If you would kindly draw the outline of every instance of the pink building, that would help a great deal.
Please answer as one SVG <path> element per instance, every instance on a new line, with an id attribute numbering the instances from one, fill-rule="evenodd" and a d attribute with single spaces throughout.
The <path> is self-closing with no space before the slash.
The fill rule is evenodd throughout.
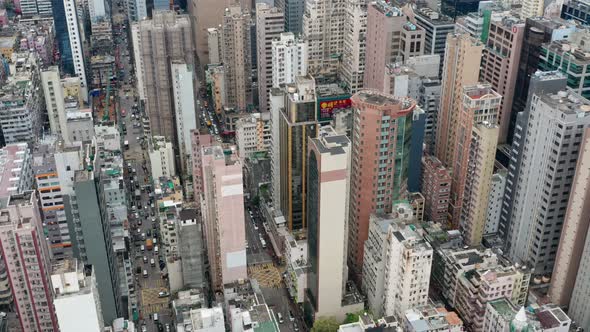
<path id="1" fill-rule="evenodd" d="M 201 147 L 202 177 L 202 191 L 201 208 L 203 221 L 213 289 L 222 290 L 224 284 L 247 278 L 246 245 L 243 188 L 242 167 L 234 147 L 229 150 L 225 150 L 219 145 Z"/>
<path id="2" fill-rule="evenodd" d="M 425 200 L 425 212 L 427 219 L 445 225 L 447 221 L 448 210 L 451 191 L 451 177 L 449 172 L 435 156 L 424 156 L 422 160 L 421 191 Z"/>
<path id="3" fill-rule="evenodd" d="M 202 173 L 201 150 L 202 146 L 210 146 L 213 142 L 213 137 L 208 134 L 203 134 L 196 130 L 191 130 L 191 146 L 192 150 L 191 159 L 192 166 L 193 184 L 193 188 L 196 205 L 200 206 L 202 190 Z"/>
<path id="4" fill-rule="evenodd" d="M 364 253 L 364 242 L 368 239 L 369 218 L 372 213 L 390 213 L 392 209 L 392 203 L 405 197 L 407 182 L 407 162 L 403 162 L 409 152 L 403 145 L 407 143 L 397 139 L 407 134 L 405 130 L 412 127 L 407 123 L 412 121 L 413 110 L 416 106 L 416 101 L 408 98 L 400 98 L 374 91 L 362 90 L 351 97 L 352 104 L 354 109 L 354 119 L 351 174 L 349 226 L 349 237 L 348 256 L 349 264 L 359 284 L 361 279 Z"/>
<path id="5" fill-rule="evenodd" d="M 49 251 L 44 236 L 42 222 L 37 204 L 37 198 L 33 190 L 22 194 L 9 196 L 0 202 L 0 248 L 2 252 L 2 258 L 7 269 L 15 306 L 22 328 L 24 332 L 42 332 L 59 331 L 53 300 L 52 287 L 49 280 Z"/>
<path id="6" fill-rule="evenodd" d="M 502 105 L 499 111 L 498 118 L 498 122 L 500 129 L 498 143 L 506 143 L 512 107 L 517 74 L 525 28 L 525 22 L 513 16 L 508 12 L 502 13 L 494 13 L 491 19 L 487 44 L 483 51 L 480 76 L 482 81 L 491 84 L 493 89 L 503 96 Z"/>
<path id="7" fill-rule="evenodd" d="M 384 76 L 385 66 L 393 62 L 402 62 L 410 57 L 415 56 L 422 55 L 424 50 L 425 38 L 424 30 L 416 25 L 408 21 L 407 17 L 400 8 L 394 6 L 384 1 L 371 2 L 368 6 L 366 48 L 366 57 L 364 77 L 364 87 L 370 89 L 375 89 L 384 92 Z"/>

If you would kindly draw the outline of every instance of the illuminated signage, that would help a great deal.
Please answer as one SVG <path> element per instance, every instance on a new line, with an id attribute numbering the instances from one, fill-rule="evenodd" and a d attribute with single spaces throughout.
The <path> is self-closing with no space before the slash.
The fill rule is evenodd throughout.
<path id="1" fill-rule="evenodd" d="M 317 103 L 318 113 L 317 117 L 319 122 L 330 121 L 333 117 L 333 112 L 341 109 L 345 109 L 351 107 L 351 101 L 349 96 L 338 96 L 336 97 L 320 98 Z"/>

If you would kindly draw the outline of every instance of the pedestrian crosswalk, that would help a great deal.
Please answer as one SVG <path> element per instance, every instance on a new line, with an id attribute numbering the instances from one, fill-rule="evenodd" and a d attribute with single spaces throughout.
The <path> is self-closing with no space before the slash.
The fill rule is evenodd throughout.
<path id="1" fill-rule="evenodd" d="M 254 265 L 248 267 L 248 273 L 250 278 L 256 279 L 261 286 L 271 288 L 277 288 L 277 289 L 282 287 L 282 280 L 280 271 L 271 263 L 264 263 L 266 264 Z"/>
<path id="2" fill-rule="evenodd" d="M 163 287 L 158 288 L 153 288 L 143 289 L 141 293 L 142 298 L 141 301 L 144 314 L 151 314 L 160 311 L 166 307 L 168 303 L 168 297 L 159 297 L 159 292 L 163 291 L 167 291 L 167 289 Z"/>

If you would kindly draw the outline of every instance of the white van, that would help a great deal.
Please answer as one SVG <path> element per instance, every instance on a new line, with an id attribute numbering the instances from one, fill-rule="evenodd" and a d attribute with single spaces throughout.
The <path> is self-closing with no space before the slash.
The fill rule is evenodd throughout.
<path id="1" fill-rule="evenodd" d="M 278 314 L 277 312 L 277 317 L 280 324 L 281 322 L 281 325 L 284 321 L 282 314 L 279 312 Z"/>
<path id="2" fill-rule="evenodd" d="M 143 272 L 143 277 L 146 278 L 148 277 L 148 273 L 147 270 L 144 269 Z"/>
<path id="3" fill-rule="evenodd" d="M 157 255 L 158 253 L 158 246 L 155 246 L 154 249 L 154 251 Z"/>
<path id="4" fill-rule="evenodd" d="M 145 246 L 143 245 L 142 244 L 140 248 L 141 252 L 144 252 L 145 250 Z"/>
<path id="5" fill-rule="evenodd" d="M 150 264 L 153 268 L 155 266 L 155 262 L 154 258 L 151 258 L 150 260 Z"/>

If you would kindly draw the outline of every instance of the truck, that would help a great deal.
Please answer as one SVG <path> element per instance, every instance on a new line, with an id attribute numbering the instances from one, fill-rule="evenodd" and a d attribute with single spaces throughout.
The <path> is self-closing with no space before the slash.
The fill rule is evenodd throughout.
<path id="1" fill-rule="evenodd" d="M 146 246 L 147 250 L 152 250 L 153 248 L 153 243 L 152 239 L 147 239 L 146 242 Z"/>

